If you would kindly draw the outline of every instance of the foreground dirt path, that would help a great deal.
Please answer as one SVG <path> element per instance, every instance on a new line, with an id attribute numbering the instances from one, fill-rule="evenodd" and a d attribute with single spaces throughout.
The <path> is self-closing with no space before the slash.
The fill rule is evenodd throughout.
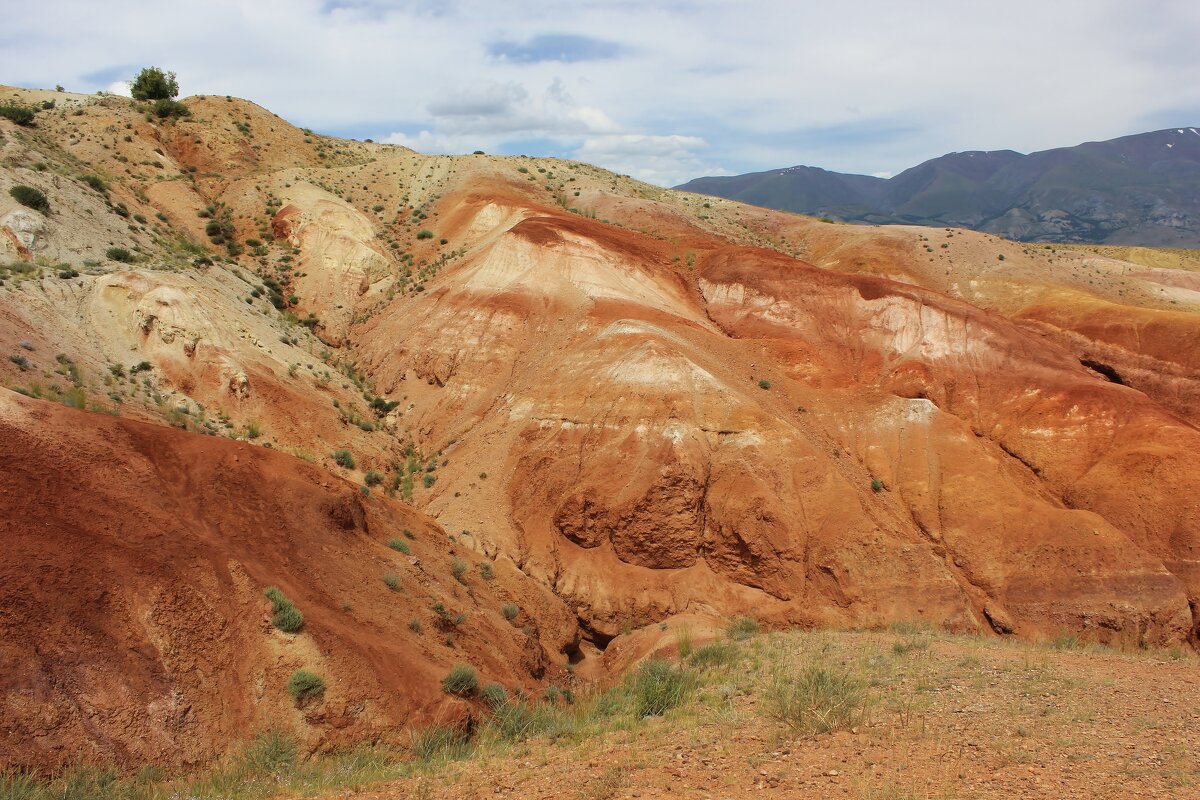
<path id="1" fill-rule="evenodd" d="M 747 660 L 702 690 L 694 703 L 663 718 L 574 740 L 534 740 L 430 769 L 429 773 L 371 788 L 357 796 L 370 800 L 398 798 L 739 798 L 755 796 L 845 798 L 1066 798 L 1200 797 L 1200 707 L 1200 667 L 1195 658 L 1177 653 L 1124 655 L 941 637 L 872 633 L 760 637 L 745 646 Z M 867 718 L 851 730 L 800 740 L 785 736 L 779 724 L 763 716 L 762 677 L 776 664 L 802 665 L 815 658 L 859 672 L 872 684 L 873 703 Z"/>

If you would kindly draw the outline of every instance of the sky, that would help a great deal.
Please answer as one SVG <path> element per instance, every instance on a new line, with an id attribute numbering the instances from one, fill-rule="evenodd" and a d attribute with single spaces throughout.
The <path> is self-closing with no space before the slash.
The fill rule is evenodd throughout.
<path id="1" fill-rule="evenodd" d="M 1003 149 L 1027 152 L 1162 128 L 1200 125 L 1200 1 L 1189 0 L 1056 0 L 861 2 L 666 0 L 207 0 L 203 3 L 174 0 L 0 0 L 0 84 L 120 92 L 143 65 L 176 71 L 183 94 L 229 94 L 253 100 L 291 122 L 323 133 L 402 144 L 424 152 L 521 154 L 581 159 L 661 186 L 704 175 L 726 175 L 802 164 L 884 177 L 949 151 Z"/>

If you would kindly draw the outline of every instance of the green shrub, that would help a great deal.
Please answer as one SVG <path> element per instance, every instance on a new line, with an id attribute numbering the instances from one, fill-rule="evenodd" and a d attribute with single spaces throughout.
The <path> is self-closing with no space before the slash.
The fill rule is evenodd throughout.
<path id="1" fill-rule="evenodd" d="M 422 480 L 424 487 L 428 489 L 436 482 L 436 476 L 432 474 L 425 474 Z"/>
<path id="2" fill-rule="evenodd" d="M 508 695 L 504 686 L 498 683 L 489 683 L 482 688 L 481 693 L 481 697 L 493 711 L 500 708 L 508 702 Z"/>
<path id="3" fill-rule="evenodd" d="M 295 671 L 289 679 L 287 686 L 288 692 L 298 706 L 323 694 L 326 688 L 324 680 L 320 676 L 306 670 L 301 669 Z"/>
<path id="4" fill-rule="evenodd" d="M 659 659 L 652 659 L 643 663 L 633 677 L 631 687 L 633 691 L 635 713 L 637 717 L 660 716 L 683 703 L 690 694 L 694 685 L 693 677 L 681 668 Z"/>
<path id="5" fill-rule="evenodd" d="M 423 630 L 423 626 L 420 620 L 416 618 L 411 618 L 408 624 L 409 629 L 415 633 L 420 634 Z"/>
<path id="6" fill-rule="evenodd" d="M 769 380 L 765 379 L 760 379 L 758 383 L 759 388 L 764 390 L 768 390 L 771 388 L 771 384 Z"/>
<path id="7" fill-rule="evenodd" d="M 80 177 L 81 181 L 96 191 L 103 194 L 108 191 L 108 186 L 104 179 L 98 175 L 92 174 L 88 174 Z"/>
<path id="8" fill-rule="evenodd" d="M 273 626 L 282 631 L 289 633 L 295 633 L 302 629 L 304 622 L 304 616 L 284 594 L 281 590 L 274 586 L 269 586 L 263 593 L 271 602 L 273 614 L 271 622 Z"/>
<path id="9" fill-rule="evenodd" d="M 759 625 L 757 621 L 751 617 L 745 616 L 740 616 L 731 619 L 726 628 L 726 635 L 728 639 L 736 641 L 744 640 L 752 637 L 758 634 L 759 630 Z"/>
<path id="10" fill-rule="evenodd" d="M 24 126 L 33 126 L 36 110 L 30 107 L 17 103 L 9 102 L 0 105 L 0 116 L 8 119 L 16 124 Z"/>
<path id="11" fill-rule="evenodd" d="M 369 470 L 364 477 L 364 483 L 368 486 L 376 486 L 383 482 L 383 475 L 374 470 Z"/>
<path id="12" fill-rule="evenodd" d="M 35 188 L 23 185 L 15 185 L 9 189 L 10 196 L 19 203 L 42 213 L 48 213 L 50 208 L 48 200 L 45 194 L 39 190 Z"/>
<path id="13" fill-rule="evenodd" d="M 823 665 L 811 665 L 796 675 L 783 671 L 776 673 L 763 695 L 763 708 L 767 716 L 783 724 L 795 734 L 802 736 L 812 736 L 852 727 L 864 716 L 868 700 L 866 685 L 860 678 L 842 670 L 836 670 Z"/>
<path id="14" fill-rule="evenodd" d="M 502 607 L 502 613 L 505 619 L 511 622 L 519 615 L 519 608 L 517 604 L 509 602 Z"/>
<path id="15" fill-rule="evenodd" d="M 389 590 L 395 591 L 399 589 L 400 583 L 398 576 L 395 573 L 389 572 L 383 576 L 383 581 Z"/>
<path id="16" fill-rule="evenodd" d="M 450 571 L 454 578 L 462 582 L 465 575 L 468 569 L 468 563 L 459 557 L 453 557 L 450 564 Z"/>
<path id="17" fill-rule="evenodd" d="M 475 694 L 478 689 L 478 680 L 476 672 L 472 667 L 464 664 L 459 664 L 454 666 L 441 683 L 444 693 L 462 696 L 469 696 Z"/>
<path id="18" fill-rule="evenodd" d="M 404 554 L 410 554 L 410 547 L 406 541 L 398 538 L 393 538 L 388 541 L 388 547 Z"/>
<path id="19" fill-rule="evenodd" d="M 133 263 L 135 259 L 134 255 L 127 249 L 117 247 L 113 247 L 106 250 L 105 256 L 110 260 L 125 263 Z"/>
<path id="20" fill-rule="evenodd" d="M 333 459 L 338 465 L 348 469 L 353 469 L 355 465 L 354 457 L 348 449 L 338 449 L 333 454 Z"/>
<path id="21" fill-rule="evenodd" d="M 179 92 L 179 86 L 174 72 L 166 72 L 156 67 L 151 66 L 141 70 L 130 86 L 132 98 L 139 101 L 152 100 L 168 100 L 177 96 Z"/>
<path id="22" fill-rule="evenodd" d="M 423 229 L 418 232 L 416 238 L 419 240 L 431 239 L 434 235 L 433 232 L 427 229 Z"/>
<path id="23" fill-rule="evenodd" d="M 881 480 L 877 479 L 872 479 L 870 486 L 874 493 L 878 493 L 882 492 L 885 488 L 884 484 Z"/>
<path id="24" fill-rule="evenodd" d="M 163 98 L 154 102 L 154 114 L 161 119 L 178 118 L 190 116 L 191 112 L 184 104 L 175 100 Z"/>
<path id="25" fill-rule="evenodd" d="M 492 563 L 488 561 L 482 561 L 477 563 L 477 567 L 483 580 L 492 581 L 494 577 L 494 569 Z"/>

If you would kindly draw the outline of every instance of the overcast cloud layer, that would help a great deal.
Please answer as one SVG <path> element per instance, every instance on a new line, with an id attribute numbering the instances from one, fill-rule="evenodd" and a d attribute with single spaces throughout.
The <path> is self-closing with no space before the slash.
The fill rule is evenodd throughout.
<path id="1" fill-rule="evenodd" d="M 1200 125 L 1200 3 L 1195 0 L 1021 0 L 1006 2 L 794 2 L 681 0 L 584 2 L 563 0 L 427 2 L 360 0 L 53 1 L 0 3 L 0 83 L 88 91 L 114 89 L 148 63 L 176 71 L 184 94 L 232 94 L 254 100 L 292 122 L 327 133 L 401 143 L 425 152 L 450 153 L 476 151 L 574 157 L 667 186 L 701 175 L 727 174 L 804 164 L 851 172 L 889 174 L 948 151 L 1010 148 L 1025 152 L 1166 127 Z"/>

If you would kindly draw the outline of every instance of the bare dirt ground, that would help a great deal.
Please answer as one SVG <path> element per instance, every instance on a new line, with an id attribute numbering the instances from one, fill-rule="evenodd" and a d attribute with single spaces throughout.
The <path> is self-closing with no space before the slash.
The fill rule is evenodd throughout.
<path id="1" fill-rule="evenodd" d="M 367 790 L 364 798 L 664 798 L 823 797 L 827 798 L 1200 797 L 1200 765 L 1194 747 L 1200 728 L 1200 712 L 1190 700 L 1200 688 L 1200 672 L 1194 658 L 1175 653 L 1126 654 L 1072 649 L 1069 640 L 1057 647 L 912 633 L 817 633 L 762 636 L 742 645 L 740 662 L 707 674 L 694 700 L 664 717 L 614 729 L 570 732 L 556 742 L 543 738 L 503 747 Z M 814 661 L 862 678 L 869 685 L 866 715 L 848 730 L 810 737 L 796 736 L 767 715 L 772 674 L 793 674 Z"/>

